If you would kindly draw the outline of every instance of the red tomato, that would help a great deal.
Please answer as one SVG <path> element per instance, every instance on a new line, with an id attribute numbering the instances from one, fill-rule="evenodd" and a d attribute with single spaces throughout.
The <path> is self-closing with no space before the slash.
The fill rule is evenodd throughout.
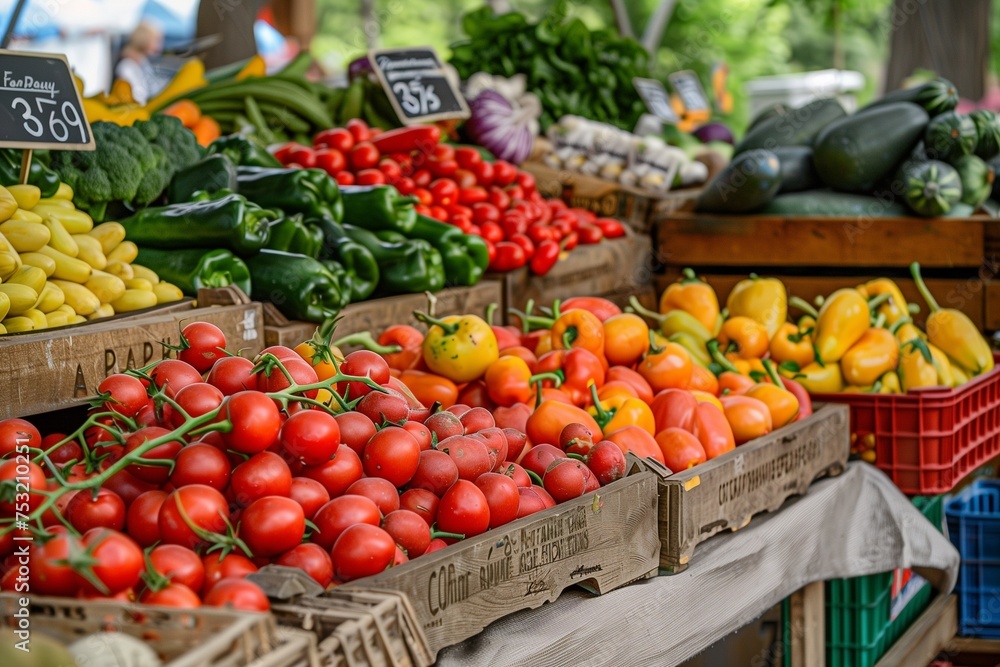
<path id="1" fill-rule="evenodd" d="M 267 496 L 256 500 L 244 509 L 240 518 L 239 535 L 255 557 L 268 557 L 275 556 L 291 549 L 301 543 L 305 530 L 305 520 L 302 506 L 290 498 L 278 496 Z"/>
<path id="2" fill-rule="evenodd" d="M 399 164 L 394 160 L 390 158 L 382 158 L 378 165 L 378 170 L 383 173 L 386 181 L 391 183 L 399 180 L 403 175 Z"/>
<path id="3" fill-rule="evenodd" d="M 166 492 L 156 489 L 141 494 L 130 504 L 127 511 L 125 524 L 127 533 L 142 547 L 148 547 L 160 540 L 158 521 L 161 506 L 168 496 Z"/>
<path id="4" fill-rule="evenodd" d="M 104 528 L 96 528 L 84 534 L 81 543 L 95 561 L 90 570 L 91 576 L 84 576 L 78 572 L 78 582 L 82 590 L 89 593 L 114 594 L 133 587 L 139 582 L 144 566 L 142 550 L 132 539 L 117 531 Z"/>
<path id="5" fill-rule="evenodd" d="M 160 544 L 149 551 L 149 561 L 152 570 L 169 579 L 172 583 L 184 585 L 194 591 L 201 591 L 205 581 L 205 568 L 201 557 L 192 550 L 179 545 L 169 544 Z"/>
<path id="6" fill-rule="evenodd" d="M 298 146 L 287 152 L 287 163 L 295 163 L 299 165 L 303 168 L 314 168 L 316 165 L 316 156 L 314 151 L 311 147 L 303 146 Z"/>
<path id="7" fill-rule="evenodd" d="M 350 133 L 354 139 L 356 144 L 360 142 L 366 142 L 370 140 L 371 136 L 371 130 L 365 121 L 360 119 L 350 119 L 345 125 L 345 127 Z"/>
<path id="8" fill-rule="evenodd" d="M 476 486 L 482 491 L 489 507 L 489 528 L 493 529 L 516 519 L 519 502 L 518 486 L 513 479 L 505 475 L 491 472 L 483 475 L 475 481 Z"/>
<path id="9" fill-rule="evenodd" d="M 197 594 L 187 586 L 177 583 L 172 583 L 157 591 L 149 590 L 143 591 L 138 602 L 149 605 L 170 607 L 178 609 L 193 609 L 201 606 L 201 600 Z"/>
<path id="10" fill-rule="evenodd" d="M 459 168 L 458 163 L 452 159 L 442 159 L 433 157 L 426 161 L 426 166 L 434 178 L 454 178 Z"/>
<path id="11" fill-rule="evenodd" d="M 335 176 L 338 172 L 343 171 L 346 167 L 346 160 L 344 154 L 339 150 L 331 148 L 319 148 L 316 152 L 316 167 L 324 170 L 331 176 Z"/>
<path id="12" fill-rule="evenodd" d="M 372 392 L 362 398 L 356 407 L 357 411 L 363 414 L 376 423 L 380 425 L 387 422 L 396 424 L 408 418 L 409 412 L 409 407 L 405 399 L 399 395 L 379 392 Z"/>
<path id="13" fill-rule="evenodd" d="M 481 475 L 491 470 L 494 464 L 488 448 L 484 441 L 465 436 L 459 435 L 448 438 L 438 444 L 439 451 L 446 452 L 456 463 L 460 479 L 473 481 Z"/>
<path id="14" fill-rule="evenodd" d="M 311 520 L 320 507 L 330 500 L 329 492 L 318 481 L 303 477 L 296 477 L 292 479 L 289 497 L 301 505 L 306 519 Z"/>
<path id="15" fill-rule="evenodd" d="M 292 151 L 302 147 L 301 144 L 294 142 L 288 142 L 281 145 L 272 151 L 273 156 L 282 164 L 286 164 L 291 161 L 289 157 Z"/>
<path id="16" fill-rule="evenodd" d="M 356 179 L 356 183 L 359 185 L 383 185 L 387 183 L 386 174 L 378 169 L 374 168 L 366 168 L 357 172 Z"/>
<path id="17" fill-rule="evenodd" d="M 350 411 L 338 414 L 335 418 L 339 425 L 341 442 L 351 448 L 359 455 L 363 452 L 364 446 L 377 430 L 374 423 L 370 418 L 359 412 Z"/>
<path id="18" fill-rule="evenodd" d="M 354 176 L 355 175 L 348 171 L 342 171 L 335 174 L 335 179 L 340 186 L 345 186 L 354 185 L 356 180 Z"/>
<path id="19" fill-rule="evenodd" d="M 202 381 L 202 376 L 194 367 L 187 363 L 178 359 L 165 359 L 157 364 L 150 372 L 150 376 L 157 388 L 163 389 L 168 396 L 172 398 L 183 388 L 187 385 Z"/>
<path id="20" fill-rule="evenodd" d="M 193 484 L 203 484 L 211 487 L 221 492 L 225 490 L 229 483 L 232 467 L 225 453 L 211 445 L 199 443 L 193 443 L 184 447 L 176 456 L 173 471 L 170 476 L 170 483 L 176 488 Z"/>
<path id="21" fill-rule="evenodd" d="M 461 479 L 452 486 L 441 499 L 437 514 L 437 525 L 440 531 L 461 534 L 468 538 L 482 533 L 488 530 L 490 522 L 490 510 L 488 502 L 482 491 L 470 481 Z"/>
<path id="22" fill-rule="evenodd" d="M 241 611 L 251 611 L 264 612 L 270 609 L 268 598 L 258 585 L 248 580 L 239 578 L 226 578 L 213 585 L 203 601 L 206 606 L 223 607 Z"/>
<path id="23" fill-rule="evenodd" d="M 439 498 L 430 491 L 423 489 L 409 489 L 400 496 L 400 509 L 404 509 L 409 510 L 419 515 L 429 526 L 433 524 L 436 519 L 436 515 L 439 502 Z"/>
<path id="24" fill-rule="evenodd" d="M 618 480 L 625 476 L 626 462 L 624 454 L 619 446 L 614 442 L 603 440 L 594 444 L 586 458 L 586 463 L 602 486 Z"/>
<path id="25" fill-rule="evenodd" d="M 454 149 L 454 158 L 463 169 L 471 170 L 473 166 L 483 162 L 482 156 L 478 149 L 470 146 L 461 146 Z"/>
<path id="26" fill-rule="evenodd" d="M 30 566 L 30 586 L 33 593 L 43 595 L 69 597 L 74 596 L 79 588 L 79 581 L 73 568 L 68 561 L 70 557 L 83 552 L 83 546 L 77 537 L 67 534 L 59 534 L 43 545 L 32 548 Z"/>
<path id="27" fill-rule="evenodd" d="M 407 487 L 411 489 L 425 489 L 439 497 L 445 493 L 459 478 L 459 471 L 456 462 L 447 452 L 432 449 L 420 452 L 417 470 Z"/>
<path id="28" fill-rule="evenodd" d="M 202 596 L 207 595 L 211 588 L 220 581 L 227 578 L 241 578 L 251 573 L 258 571 L 258 567 L 248 558 L 240 554 L 232 553 L 223 556 L 217 552 L 205 555 L 202 559 L 204 570 L 204 583 L 201 592 Z"/>
<path id="29" fill-rule="evenodd" d="M 380 477 L 389 481 L 396 487 L 401 487 L 411 480 L 417 469 L 421 449 L 415 438 L 406 430 L 397 426 L 387 426 L 373 436 L 366 445 L 362 457 L 363 467 L 366 475 Z"/>
<path id="30" fill-rule="evenodd" d="M 326 549 L 331 549 L 341 534 L 350 526 L 358 524 L 379 525 L 381 517 L 378 507 L 372 500 L 366 497 L 355 495 L 343 495 L 333 499 L 319 509 L 312 522 L 318 527 L 312 536 L 312 541 Z"/>
<path id="31" fill-rule="evenodd" d="M 396 551 L 396 545 L 391 535 L 376 525 L 359 524 L 348 527 L 338 538 L 331 551 L 335 574 L 338 580 L 345 582 L 379 573 L 392 565 Z"/>
<path id="32" fill-rule="evenodd" d="M 127 471 L 139 480 L 155 484 L 164 484 L 170 475 L 170 468 L 165 465 L 159 465 L 134 463 L 126 467 Z M 159 439 L 170 434 L 170 431 L 161 427 L 153 426 L 140 429 L 126 439 L 124 453 L 128 455 L 145 446 L 147 442 Z M 141 456 L 144 460 L 161 460 L 168 461 L 174 459 L 183 446 L 179 440 L 170 440 L 145 451 Z"/>
<path id="33" fill-rule="evenodd" d="M 489 188 L 489 203 L 493 204 L 501 212 L 508 210 L 510 208 L 511 198 L 506 191 L 495 185 Z M 495 184 L 498 179 L 495 178 Z M 494 167 L 496 170 L 496 165 Z"/>
<path id="34" fill-rule="evenodd" d="M 189 417 L 197 418 L 216 410 L 222 403 L 225 397 L 222 391 L 209 383 L 197 382 L 186 386 L 176 394 L 175 400 Z M 182 413 L 174 409 L 172 405 L 166 404 L 163 409 L 164 421 L 169 423 L 174 428 L 179 428 L 187 421 Z"/>
<path id="35" fill-rule="evenodd" d="M 396 544 L 402 548 L 410 559 L 418 557 L 424 553 L 431 540 L 431 534 L 430 527 L 421 515 L 406 509 L 399 509 L 386 515 L 382 522 L 382 528 L 391 535 Z"/>
<path id="36" fill-rule="evenodd" d="M 476 177 L 473 172 L 463 169 L 458 169 L 450 178 L 456 182 L 460 190 L 476 186 L 477 184 Z"/>
<path id="37" fill-rule="evenodd" d="M 178 352 L 178 359 L 190 364 L 201 373 L 208 371 L 217 360 L 226 356 L 224 352 L 227 344 L 225 335 L 219 327 L 208 322 L 192 322 L 184 327 L 181 334 L 183 349 Z"/>
<path id="38" fill-rule="evenodd" d="M 439 178 L 431 183 L 429 190 L 434 202 L 440 206 L 447 206 L 456 203 L 458 199 L 459 187 L 454 180 Z"/>
<path id="39" fill-rule="evenodd" d="M 322 131 L 315 136 L 314 140 L 314 144 L 317 148 L 322 147 L 327 147 L 345 154 L 355 145 L 355 139 L 353 135 L 349 130 L 342 128 L 334 128 Z"/>
<path id="40" fill-rule="evenodd" d="M 498 160 L 493 163 L 494 173 L 494 184 L 501 188 L 505 187 L 513 183 L 517 177 L 518 173 L 518 169 L 512 164 L 503 160 Z"/>
<path id="41" fill-rule="evenodd" d="M 305 410 L 290 416 L 281 428 L 279 439 L 286 452 L 302 461 L 307 465 L 319 465 L 331 459 L 340 445 L 340 430 L 337 420 L 330 414 L 316 410 Z"/>
<path id="42" fill-rule="evenodd" d="M 262 393 L 254 391 L 243 391 L 232 395 L 227 400 L 224 410 L 225 414 L 232 423 L 232 429 L 221 436 L 227 448 L 246 454 L 254 454 L 264 451 L 276 441 L 281 427 L 281 419 L 277 407 L 272 400 Z M 280 371 L 275 371 L 276 375 L 281 375 Z"/>
<path id="43" fill-rule="evenodd" d="M 357 350 L 346 355 L 340 369 L 343 374 L 358 377 L 367 377 L 377 384 L 381 385 L 388 382 L 390 376 L 388 363 L 378 354 L 369 350 Z M 349 399 L 353 399 L 372 393 L 372 388 L 363 382 L 344 382 L 337 385 L 337 389 L 342 395 L 346 394 Z"/>
<path id="44" fill-rule="evenodd" d="M 557 503 L 573 499 L 583 495 L 587 490 L 587 478 L 592 474 L 581 461 L 570 459 L 564 459 L 552 462 L 543 476 L 543 486 Z"/>
<path id="45" fill-rule="evenodd" d="M 265 496 L 288 496 L 291 490 L 292 478 L 288 464 L 279 455 L 269 451 L 265 451 L 257 454 L 237 466 L 231 474 L 230 490 L 236 502 L 244 507 Z"/>
<path id="46" fill-rule="evenodd" d="M 124 374 L 113 374 L 104 379 L 98 386 L 98 394 L 104 399 L 103 410 L 116 412 L 127 417 L 134 417 L 142 408 L 148 404 L 148 397 L 146 388 L 138 378 Z M 0 429 L 0 453 L 6 454 L 6 440 L 4 431 Z M 22 420 L 6 420 L 2 424 L 21 422 L 28 424 Z M 28 427 L 20 426 L 22 431 Z"/>
<path id="47" fill-rule="evenodd" d="M 460 421 L 467 435 L 473 433 L 495 426 L 495 421 L 490 411 L 481 407 L 474 407 L 460 415 Z"/>
<path id="48" fill-rule="evenodd" d="M 408 195 L 413 195 L 416 189 L 416 185 L 412 178 L 408 177 L 400 177 L 395 182 L 395 186 L 401 195 L 407 196 Z"/>
<path id="49" fill-rule="evenodd" d="M 311 543 L 297 545 L 277 558 L 275 564 L 290 567 L 296 567 L 302 570 L 324 588 L 329 585 L 333 577 L 333 570 L 331 558 L 329 552 L 317 544 Z"/>
<path id="50" fill-rule="evenodd" d="M 107 528 L 119 531 L 125 527 L 125 518 L 126 510 L 125 505 L 121 498 L 114 492 L 104 488 L 98 488 L 96 497 L 88 490 L 81 493 L 76 493 L 66 507 L 66 518 L 81 535 L 94 528 Z"/>
<path id="51" fill-rule="evenodd" d="M 399 495 L 394 484 L 380 477 L 365 477 L 356 481 L 346 490 L 346 494 L 364 496 L 375 502 L 381 514 L 385 515 L 399 508 Z"/>
<path id="52" fill-rule="evenodd" d="M 211 533 L 225 533 L 229 516 L 228 503 L 219 491 L 204 485 L 190 485 L 173 491 L 164 501 L 159 514 L 158 523 L 163 543 L 178 544 L 192 549 L 200 545 L 204 541 L 195 530 Z"/>
<path id="53" fill-rule="evenodd" d="M 362 170 L 375 168 L 378 164 L 380 158 L 380 154 L 377 148 L 371 142 L 363 141 L 354 146 L 348 154 L 348 158 L 352 167 L 355 172 Z"/>
<path id="54" fill-rule="evenodd" d="M 292 357 L 279 360 L 294 382 L 299 385 L 313 384 L 319 381 L 314 367 L 296 354 Z M 290 386 L 288 378 L 279 368 L 275 367 L 263 370 L 258 374 L 257 380 L 261 392 L 275 392 L 287 390 Z M 318 390 L 304 391 L 304 395 L 310 398 L 316 398 Z"/>
<path id="55" fill-rule="evenodd" d="M 427 188 L 421 187 L 416 187 L 412 193 L 413 196 L 417 198 L 420 205 L 426 206 L 430 206 L 433 204 L 434 200 L 432 193 Z"/>
<path id="56" fill-rule="evenodd" d="M 478 185 L 486 187 L 490 186 L 495 181 L 495 170 L 493 164 L 485 161 L 481 161 L 471 167 L 471 171 L 474 173 Z"/>
<path id="57" fill-rule="evenodd" d="M 254 366 L 253 362 L 243 357 L 235 356 L 231 357 L 223 357 L 214 363 L 205 381 L 218 388 L 226 397 L 238 392 L 248 390 L 255 390 L 257 386 L 257 377 L 251 373 Z"/>
<path id="58" fill-rule="evenodd" d="M 474 222 L 482 226 L 486 222 L 497 223 L 501 218 L 500 210 L 493 204 L 486 202 L 482 202 L 472 205 L 472 217 Z"/>
<path id="59" fill-rule="evenodd" d="M 24 456 L 4 461 L 0 466 L 0 484 L 12 493 L 5 493 L 3 497 L 8 499 L 0 501 L 0 515 L 7 519 L 13 518 L 16 512 L 27 515 L 39 506 L 46 498 L 38 493 L 32 493 L 33 490 L 40 492 L 46 489 L 46 479 L 42 468 L 33 462 L 23 460 Z M 28 490 L 25 498 L 25 486 Z"/>
<path id="60" fill-rule="evenodd" d="M 349 486 L 363 476 L 363 468 L 359 455 L 352 449 L 348 447 L 340 447 L 333 459 L 321 465 L 308 467 L 301 472 L 303 476 L 312 479 L 322 484 L 329 494 L 334 499 L 343 494 Z"/>

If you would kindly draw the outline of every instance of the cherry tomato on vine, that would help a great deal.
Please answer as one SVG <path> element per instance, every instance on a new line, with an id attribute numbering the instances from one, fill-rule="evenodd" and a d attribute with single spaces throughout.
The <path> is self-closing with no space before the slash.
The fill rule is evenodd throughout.
<path id="1" fill-rule="evenodd" d="M 247 390 L 257 390 L 257 376 L 252 373 L 254 363 L 245 357 L 224 357 L 216 361 L 206 378 L 206 382 L 216 387 L 226 396 Z"/>
<path id="2" fill-rule="evenodd" d="M 181 334 L 186 343 L 186 347 L 178 352 L 178 359 L 190 364 L 200 373 L 208 371 L 217 360 L 225 356 L 225 350 L 227 342 L 225 335 L 220 328 L 210 322 L 192 322 L 184 327 Z"/>
<path id="3" fill-rule="evenodd" d="M 207 595 L 214 585 L 223 579 L 230 578 L 241 578 L 258 571 L 258 567 L 248 558 L 236 553 L 230 553 L 224 556 L 216 552 L 202 556 L 202 563 L 204 567 L 204 583 L 200 592 L 202 596 Z"/>
<path id="4" fill-rule="evenodd" d="M 240 578 L 225 578 L 215 583 L 203 600 L 204 605 L 209 606 L 230 608 L 240 611 L 253 611 L 264 612 L 270 609 L 268 598 L 258 585 L 248 580 Z"/>
<path id="5" fill-rule="evenodd" d="M 277 407 L 273 401 L 264 394 L 256 391 L 241 391 L 228 398 L 224 412 L 232 424 L 232 429 L 221 436 L 227 448 L 246 454 L 255 454 L 263 451 L 272 445 L 278 437 L 281 425 L 281 418 Z"/>
<path id="6" fill-rule="evenodd" d="M 172 544 L 160 544 L 149 551 L 149 562 L 152 569 L 172 582 L 186 586 L 194 591 L 200 591 L 204 585 L 205 577 L 205 568 L 201 558 L 196 552 L 183 546 Z"/>
<path id="7" fill-rule="evenodd" d="M 226 531 L 229 514 L 228 503 L 219 491 L 204 485 L 189 485 L 173 491 L 164 501 L 160 509 L 158 523 L 163 543 L 181 545 L 192 549 L 205 542 L 201 534 L 212 533 L 220 534 Z"/>
<path id="8" fill-rule="evenodd" d="M 307 410 L 291 415 L 281 427 L 279 439 L 284 449 L 291 455 L 302 460 L 307 465 L 319 465 L 331 459 L 340 447 L 341 438 L 338 421 L 330 414 L 316 410 Z"/>
<path id="9" fill-rule="evenodd" d="M 78 573 L 78 581 L 82 591 L 97 594 L 114 594 L 133 587 L 139 582 L 144 565 L 142 552 L 138 545 L 129 537 L 117 531 L 104 528 L 94 528 L 82 536 L 82 544 L 96 562 L 90 569 L 91 578 Z"/>
<path id="10" fill-rule="evenodd" d="M 301 543 L 305 530 L 305 520 L 302 506 L 290 498 L 278 496 L 267 496 L 256 500 L 244 509 L 241 515 L 239 535 L 255 557 L 268 557 L 275 556 L 291 549 Z"/>
<path id="11" fill-rule="evenodd" d="M 319 510 L 312 520 L 318 529 L 312 536 L 312 541 L 326 549 L 331 549 L 338 538 L 346 529 L 355 524 L 367 524 L 373 526 L 379 526 L 381 517 L 378 507 L 372 500 L 366 497 L 355 495 L 343 495 L 331 500 Z"/>
<path id="12" fill-rule="evenodd" d="M 482 533 L 488 530 L 490 522 L 490 510 L 488 502 L 482 491 L 474 483 L 460 478 L 442 497 L 437 511 L 437 525 L 440 530 L 451 533 L 461 534 L 468 538 Z"/>
<path id="13" fill-rule="evenodd" d="M 335 574 L 338 580 L 345 582 L 379 573 L 391 566 L 395 557 L 396 545 L 391 535 L 377 525 L 357 524 L 349 527 L 339 535 L 331 551 Z"/>
<path id="14" fill-rule="evenodd" d="M 290 550 L 282 554 L 275 560 L 275 564 L 291 567 L 296 567 L 302 570 L 324 588 L 332 581 L 333 573 L 332 561 L 329 552 L 317 544 L 311 543 L 304 543 L 296 546 Z"/>
<path id="15" fill-rule="evenodd" d="M 230 492 L 238 504 L 245 507 L 260 498 L 267 496 L 288 496 L 291 490 L 292 476 L 288 465 L 280 455 L 270 451 L 265 451 L 257 454 L 240 464 L 233 470 L 230 481 Z"/>
<path id="16" fill-rule="evenodd" d="M 98 386 L 98 394 L 106 397 L 103 404 L 102 410 L 116 412 L 127 417 L 134 417 L 144 407 L 148 404 L 148 397 L 146 388 L 138 378 L 124 374 L 113 374 L 104 379 Z"/>
<path id="17" fill-rule="evenodd" d="M 98 488 L 96 496 L 89 490 L 76 493 L 66 508 L 66 518 L 77 531 L 82 534 L 94 528 L 107 528 L 119 531 L 124 528 L 126 511 L 125 504 L 117 494 L 105 488 Z"/>

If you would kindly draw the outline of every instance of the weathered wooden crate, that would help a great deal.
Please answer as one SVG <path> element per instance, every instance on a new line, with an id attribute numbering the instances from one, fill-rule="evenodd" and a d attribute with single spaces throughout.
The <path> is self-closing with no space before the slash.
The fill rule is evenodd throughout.
<path id="1" fill-rule="evenodd" d="M 846 286 L 854 286 L 874 277 L 887 276 L 897 281 L 907 298 L 921 305 L 924 316 L 927 310 L 910 277 L 909 263 L 919 261 L 926 283 L 943 306 L 962 309 L 981 329 L 1000 329 L 1000 222 L 983 217 L 947 219 L 724 216 L 677 212 L 658 221 L 653 232 L 657 256 L 666 272 L 657 280 L 660 287 L 678 278 L 682 269 L 689 266 L 715 286 L 723 300 L 734 284 L 751 272 L 780 277 L 792 293 L 808 300 Z"/>
<path id="2" fill-rule="evenodd" d="M 559 198 L 571 206 L 586 209 L 600 216 L 618 219 L 640 232 L 648 232 L 651 221 L 685 207 L 696 199 L 703 188 L 686 188 L 664 193 L 654 193 L 599 178 L 565 170 L 557 170 L 539 162 L 527 162 L 520 167 L 535 176 L 537 189 L 547 198 Z"/>
<path id="3" fill-rule="evenodd" d="M 350 305 L 343 309 L 336 330 L 338 337 L 370 330 L 376 338 L 382 330 L 393 324 L 409 324 L 423 330 L 427 327 L 416 321 L 412 314 L 414 310 L 428 311 L 429 299 L 426 294 L 412 294 L 374 299 Z M 469 313 L 476 314 L 482 317 L 487 306 L 502 303 L 502 292 L 500 283 L 493 280 L 484 280 L 474 286 L 447 288 L 433 295 L 434 313 L 439 317 Z M 292 347 L 312 337 L 317 327 L 316 323 L 288 320 L 271 303 L 264 303 L 264 338 L 266 345 L 284 345 Z M 500 325 L 499 316 L 496 323 Z"/>
<path id="4" fill-rule="evenodd" d="M 166 667 L 309 667 L 318 667 L 314 644 L 300 637 L 293 639 L 279 632 L 273 617 L 269 614 L 238 612 L 213 608 L 181 609 L 115 602 L 89 601 L 31 595 L 27 605 L 22 605 L 23 595 L 4 593 L 0 595 L 0 615 L 8 628 L 21 629 L 20 619 L 28 618 L 30 637 L 45 634 L 67 645 L 83 637 L 102 631 L 120 632 L 142 640 L 160 657 Z M 280 650 L 281 662 L 274 662 L 268 655 Z"/>
<path id="5" fill-rule="evenodd" d="M 534 276 L 525 268 L 503 274 L 490 274 L 491 278 L 502 281 L 504 313 L 511 308 L 523 310 L 530 299 L 537 305 L 550 306 L 555 299 L 564 299 L 575 296 L 619 296 L 642 292 L 652 284 L 655 269 L 650 238 L 645 234 L 631 233 L 624 237 L 591 245 L 579 246 L 562 259 L 545 276 Z"/>
<path id="6" fill-rule="evenodd" d="M 261 304 L 251 301 L 237 289 L 224 288 L 226 305 L 205 305 L 220 299 L 215 290 L 204 290 L 198 308 L 191 299 L 144 312 L 55 329 L 0 336 L 0 366 L 3 370 L 4 382 L 0 383 L 0 419 L 49 412 L 81 404 L 96 393 L 97 386 L 108 375 L 176 355 L 163 344 L 177 345 L 181 328 L 192 321 L 205 321 L 218 325 L 226 335 L 230 351 L 240 351 L 244 356 L 255 354 L 264 348 L 264 324 Z"/>
<path id="7" fill-rule="evenodd" d="M 342 585 L 320 598 L 305 598 L 291 605 L 277 605 L 273 608 L 281 623 L 314 630 L 322 638 L 336 633 L 336 647 L 320 642 L 320 654 L 367 655 L 366 661 L 346 662 L 331 660 L 332 665 L 411 665 L 422 667 L 432 663 L 440 650 L 474 636 L 500 617 L 556 600 L 564 589 L 575 584 L 601 594 L 656 573 L 660 548 L 657 530 L 657 476 L 642 470 L 603 488 L 376 575 Z M 405 604 L 391 609 L 392 621 L 377 629 L 373 620 L 355 618 L 353 610 L 344 611 L 344 595 L 359 597 L 352 601 L 365 604 L 363 596 L 393 592 L 401 596 Z M 344 622 L 357 620 L 357 625 L 341 627 Z M 386 611 L 374 614 L 375 618 L 386 618 Z"/>
<path id="8" fill-rule="evenodd" d="M 840 405 L 819 405 L 813 415 L 738 447 L 732 451 L 688 470 L 672 474 L 662 472 L 659 484 L 660 568 L 667 572 L 678 573 L 686 568 L 698 545 L 723 530 L 737 530 L 746 526 L 757 513 L 776 510 L 792 495 L 804 494 L 813 481 L 823 476 L 840 474 L 845 468 L 849 453 L 849 411 Z"/>

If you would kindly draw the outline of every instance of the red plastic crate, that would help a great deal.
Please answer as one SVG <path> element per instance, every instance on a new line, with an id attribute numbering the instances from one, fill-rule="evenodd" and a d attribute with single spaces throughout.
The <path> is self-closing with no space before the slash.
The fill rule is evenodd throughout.
<path id="1" fill-rule="evenodd" d="M 927 388 L 896 395 L 864 394 L 814 394 L 814 401 L 846 404 L 850 407 L 852 439 L 874 436 L 876 457 L 875 465 L 887 474 L 904 493 L 912 495 L 931 495 L 949 492 L 969 473 L 985 462 L 1000 454 L 1000 354 L 996 354 L 997 366 L 991 371 L 956 389 Z"/>

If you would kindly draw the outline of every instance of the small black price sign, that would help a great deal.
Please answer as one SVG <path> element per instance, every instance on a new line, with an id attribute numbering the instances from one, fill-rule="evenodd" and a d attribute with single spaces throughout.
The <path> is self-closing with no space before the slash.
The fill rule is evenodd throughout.
<path id="1" fill-rule="evenodd" d="M 669 96 L 663 84 L 659 80 L 636 77 L 633 80 L 633 85 L 645 104 L 650 113 L 662 120 L 674 124 L 680 120 L 671 105 Z"/>
<path id="2" fill-rule="evenodd" d="M 447 76 L 443 65 L 435 50 L 429 47 L 408 47 L 408 48 L 376 50 L 369 53 L 369 60 L 399 119 L 405 124 L 420 124 L 446 119 L 464 119 L 469 117 L 470 113 L 463 97 Z"/>
<path id="3" fill-rule="evenodd" d="M 668 78 L 673 88 L 680 97 L 687 114 L 702 111 L 710 111 L 711 107 L 706 94 L 696 73 L 689 70 L 672 73 Z"/>
<path id="4" fill-rule="evenodd" d="M 65 56 L 58 54 L 29 53 L 0 50 L 0 147 L 27 149 L 94 150 L 94 140 Z"/>

